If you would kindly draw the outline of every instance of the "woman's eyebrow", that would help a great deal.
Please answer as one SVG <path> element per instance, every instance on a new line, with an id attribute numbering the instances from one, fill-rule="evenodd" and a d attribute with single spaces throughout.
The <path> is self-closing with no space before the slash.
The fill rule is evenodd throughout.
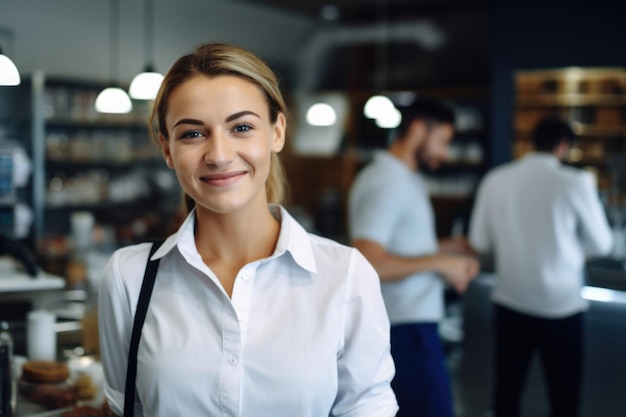
<path id="1" fill-rule="evenodd" d="M 203 122 L 199 120 L 195 119 L 182 119 L 174 123 L 173 127 L 175 127 L 181 124 L 201 125 L 203 125 Z"/>
<path id="2" fill-rule="evenodd" d="M 248 115 L 252 115 L 258 117 L 256 118 L 260 118 L 261 117 L 257 114 L 251 111 L 246 110 L 244 111 L 238 112 L 231 115 L 226 118 L 226 122 L 230 122 L 244 116 Z"/>

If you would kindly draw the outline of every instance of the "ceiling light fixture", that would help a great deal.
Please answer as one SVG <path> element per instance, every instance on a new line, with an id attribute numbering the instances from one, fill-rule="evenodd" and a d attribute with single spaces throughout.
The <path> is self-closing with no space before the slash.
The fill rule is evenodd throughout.
<path id="1" fill-rule="evenodd" d="M 0 86 L 15 86 L 21 83 L 19 72 L 16 66 L 10 58 L 3 53 L 1 46 L 0 47 Z"/>
<path id="2" fill-rule="evenodd" d="M 132 112 L 132 103 L 127 93 L 121 88 L 115 86 L 117 78 L 116 75 L 119 68 L 119 59 L 118 55 L 119 51 L 119 0 L 110 0 L 110 58 L 111 67 L 112 87 L 108 87 L 101 91 L 96 98 L 95 107 L 98 112 L 103 113 L 109 113 L 120 114 Z"/>
<path id="3" fill-rule="evenodd" d="M 308 110 L 306 115 L 306 119 L 308 123 L 312 126 L 331 126 L 335 124 L 337 120 L 337 115 L 334 109 L 330 104 L 326 103 L 314 103 Z"/>
<path id="4" fill-rule="evenodd" d="M 154 33 L 154 5 L 153 0 L 144 0 L 144 59 L 146 59 L 146 64 L 143 72 L 136 75 L 130 84 L 129 93 L 132 98 L 143 100 L 151 100 L 155 99 L 161 84 L 164 76 L 156 71 L 153 63 L 154 59 L 153 37 Z"/>
<path id="5" fill-rule="evenodd" d="M 400 124 L 401 118 L 401 114 L 397 109 L 389 97 L 380 93 L 385 90 L 387 86 L 388 70 L 388 42 L 389 36 L 388 32 L 387 5 L 387 0 L 380 0 L 378 4 L 379 5 L 380 27 L 380 37 L 376 51 L 375 80 L 375 87 L 379 92 L 369 98 L 366 102 L 363 110 L 366 117 L 371 119 L 375 119 L 377 126 L 383 128 L 395 128 Z"/>
<path id="6" fill-rule="evenodd" d="M 376 125 L 381 128 L 389 129 L 393 129 L 397 127 L 401 123 L 402 117 L 400 112 L 397 108 L 393 107 L 386 110 L 378 116 L 375 120 Z"/>

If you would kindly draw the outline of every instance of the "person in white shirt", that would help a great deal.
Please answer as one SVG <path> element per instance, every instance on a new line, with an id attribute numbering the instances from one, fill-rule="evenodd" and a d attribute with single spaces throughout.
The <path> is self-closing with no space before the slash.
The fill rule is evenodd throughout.
<path id="1" fill-rule="evenodd" d="M 387 150 L 378 151 L 371 162 L 360 171 L 349 193 L 349 231 L 352 244 L 370 261 L 380 276 L 383 296 L 391 324 L 391 348 L 396 368 L 396 375 L 392 383 L 400 408 L 398 417 L 408 416 L 449 417 L 453 415 L 453 403 L 444 354 L 438 332 L 438 323 L 443 317 L 443 292 L 446 281 L 461 293 L 479 270 L 476 258 L 452 252 L 464 252 L 468 247 L 464 239 L 438 241 L 435 226 L 434 215 L 428 191 L 420 170 L 435 169 L 446 159 L 449 145 L 453 137 L 454 115 L 452 108 L 445 103 L 434 99 L 420 97 L 410 106 L 401 108 L 402 119 Z"/>
<path id="2" fill-rule="evenodd" d="M 245 49 L 220 43 L 203 45 L 176 61 L 163 80 L 151 114 L 152 137 L 161 148 L 167 166 L 174 170 L 185 194 L 188 216 L 176 233 L 168 237 L 150 258 L 150 242 L 119 248 L 108 262 L 99 295 L 99 326 L 106 398 L 113 415 L 122 415 L 127 389 L 127 364 L 132 362 L 129 347 L 147 260 L 160 260 L 136 353 L 136 379 L 130 378 L 137 394 L 128 397 L 134 415 L 157 417 L 187 416 L 300 417 L 341 416 L 348 417 L 395 416 L 398 406 L 390 385 L 395 369 L 390 352 L 389 327 L 376 271 L 357 250 L 306 232 L 280 205 L 285 181 L 277 154 L 285 144 L 285 105 L 274 74 L 265 63 Z"/>
<path id="3" fill-rule="evenodd" d="M 588 304 L 581 295 L 586 257 L 607 254 L 612 246 L 611 232 L 592 177 L 588 172 L 561 165 L 575 136 L 569 125 L 560 119 L 549 117 L 540 121 L 534 129 L 533 138 L 536 151 L 520 159 L 496 168 L 486 175 L 479 187 L 470 223 L 470 243 L 480 253 L 494 253 L 496 280 L 492 296 L 495 307 L 495 357 L 494 410 L 497 417 L 515 417 L 520 415 L 520 398 L 531 357 L 538 351 L 543 363 L 553 417 L 578 415 L 582 377 L 583 341 L 583 314 Z"/>

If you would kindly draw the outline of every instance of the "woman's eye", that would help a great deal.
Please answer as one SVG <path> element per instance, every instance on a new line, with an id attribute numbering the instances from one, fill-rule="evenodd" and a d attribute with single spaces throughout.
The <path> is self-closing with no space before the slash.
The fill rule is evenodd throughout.
<path id="1" fill-rule="evenodd" d="M 240 124 L 235 126 L 233 130 L 237 133 L 244 133 L 249 131 L 253 129 L 251 125 L 247 124 L 243 123 L 245 124 Z"/>
<path id="2" fill-rule="evenodd" d="M 198 138 L 202 136 L 201 132 L 197 131 L 186 131 L 188 132 L 184 132 L 181 136 L 181 138 Z"/>

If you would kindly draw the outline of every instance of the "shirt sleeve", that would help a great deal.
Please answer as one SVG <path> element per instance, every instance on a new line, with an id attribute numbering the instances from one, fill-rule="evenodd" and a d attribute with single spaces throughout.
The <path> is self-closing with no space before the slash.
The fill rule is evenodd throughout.
<path id="1" fill-rule="evenodd" d="M 380 282 L 374 269 L 358 251 L 352 250 L 350 266 L 343 312 L 344 335 L 343 344 L 338 354 L 338 394 L 331 413 L 332 417 L 388 417 L 395 416 L 398 410 L 397 402 L 390 384 L 395 373 L 395 369 L 390 350 L 390 325 L 380 291 Z"/>
<path id="2" fill-rule="evenodd" d="M 386 247 L 391 239 L 402 212 L 408 206 L 403 201 L 405 194 L 398 184 L 391 184 L 375 182 L 367 184 L 367 190 L 361 189 L 358 193 L 352 192 L 349 198 L 349 231 L 351 239 L 365 239 L 372 240 Z M 366 186 L 361 183 L 361 187 Z"/>
<path id="3" fill-rule="evenodd" d="M 476 198 L 472 212 L 470 221 L 469 234 L 469 239 L 470 243 L 475 250 L 482 253 L 488 253 L 492 251 L 492 238 L 490 231 L 487 198 L 488 200 L 487 184 L 484 180 L 479 187 L 477 193 Z"/>
<path id="4" fill-rule="evenodd" d="M 607 255 L 612 248 L 613 240 L 611 230 L 606 215 L 598 197 L 597 190 L 594 184 L 592 177 L 589 173 L 584 172 L 580 175 L 577 187 L 572 187 L 573 191 L 570 196 L 572 204 L 577 215 L 579 223 L 579 233 L 587 255 L 594 256 L 600 256 Z"/>
<path id="5" fill-rule="evenodd" d="M 113 255 L 105 268 L 103 277 L 99 291 L 98 304 L 100 352 L 105 381 L 104 392 L 106 399 L 113 413 L 119 416 L 123 415 L 126 372 L 134 312 L 134 305 L 131 310 L 131 301 L 137 298 L 130 296 L 128 289 L 123 283 L 120 273 L 121 252 L 117 251 Z M 135 416 L 142 416 L 140 404 L 138 401 L 135 406 Z M 140 274 L 140 279 L 144 275 L 141 269 Z"/>

